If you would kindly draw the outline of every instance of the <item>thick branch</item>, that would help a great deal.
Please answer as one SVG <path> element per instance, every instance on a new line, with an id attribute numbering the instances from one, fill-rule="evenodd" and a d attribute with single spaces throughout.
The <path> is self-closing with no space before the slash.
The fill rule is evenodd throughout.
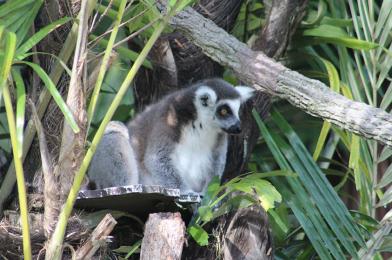
<path id="1" fill-rule="evenodd" d="M 263 89 L 272 94 L 286 99 L 295 106 L 314 116 L 320 117 L 345 129 L 364 137 L 376 140 L 385 145 L 392 146 L 392 117 L 384 111 L 359 102 L 352 101 L 333 91 L 322 83 L 308 78 L 286 68 L 261 52 L 255 52 L 217 26 L 211 21 L 203 17 L 189 7 L 172 18 L 169 26 L 185 35 L 191 41 L 202 49 L 204 53 L 222 65 L 231 68 L 240 79 L 256 89 Z"/>

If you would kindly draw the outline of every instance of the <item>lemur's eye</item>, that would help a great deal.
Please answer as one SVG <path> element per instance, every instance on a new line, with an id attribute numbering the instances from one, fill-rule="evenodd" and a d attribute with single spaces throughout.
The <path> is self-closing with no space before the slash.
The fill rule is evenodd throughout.
<path id="1" fill-rule="evenodd" d="M 222 115 L 226 115 L 227 114 L 227 110 L 223 109 L 220 111 Z"/>
<path id="2" fill-rule="evenodd" d="M 238 114 L 240 114 L 242 110 L 241 111 L 241 107 L 238 112 Z"/>

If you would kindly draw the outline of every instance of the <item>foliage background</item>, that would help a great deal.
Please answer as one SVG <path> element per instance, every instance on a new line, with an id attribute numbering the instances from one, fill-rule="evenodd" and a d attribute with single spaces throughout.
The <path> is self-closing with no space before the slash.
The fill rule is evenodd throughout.
<path id="1" fill-rule="evenodd" d="M 285 54 L 280 60 L 284 65 L 309 77 L 317 79 L 328 85 L 334 90 L 356 101 L 364 102 L 390 112 L 392 100 L 391 76 L 392 56 L 392 0 L 367 1 L 363 0 L 325 1 L 308 1 L 307 14 L 294 34 Z M 391 150 L 378 144 L 374 141 L 364 139 L 308 115 L 284 101 L 273 98 L 273 106 L 286 120 L 305 145 L 309 154 L 315 158 L 321 170 L 343 201 L 360 230 L 369 250 L 364 250 L 362 243 L 352 243 L 360 259 L 385 259 L 391 250 L 391 215 L 392 185 Z M 352 255 L 343 240 L 337 237 L 338 248 L 317 248 L 315 239 L 318 231 L 305 230 L 298 216 L 292 208 L 285 191 L 291 192 L 295 199 L 302 196 L 310 198 L 312 202 L 304 212 L 318 211 L 312 191 L 313 187 L 307 187 L 305 183 L 301 183 L 306 188 L 300 194 L 290 186 L 290 181 L 281 175 L 270 179 L 273 184 L 282 183 L 278 191 L 283 195 L 283 201 L 270 216 L 271 226 L 274 232 L 275 259 L 332 259 L 332 257 L 343 259 L 343 255 Z M 110 104 L 131 67 L 130 56 L 121 51 L 112 68 L 106 74 L 88 137 L 91 141 Z M 271 1 L 252 0 L 244 2 L 234 30 L 233 35 L 250 46 L 267 19 L 266 15 L 271 7 Z M 282 167 L 284 156 L 276 154 L 279 149 L 271 147 L 270 142 L 279 140 L 278 136 L 267 137 L 264 132 L 255 148 L 249 167 L 254 173 L 276 170 Z M 11 158 L 11 143 L 4 106 L 1 102 L 0 111 L 0 146 L 7 157 Z M 133 117 L 133 96 L 129 88 L 114 116 L 115 120 L 126 121 Z M 152 12 L 148 12 L 135 22 L 120 29 L 115 42 L 118 42 L 134 31 L 143 27 L 156 18 Z M 100 35 L 109 27 L 116 15 L 120 1 L 114 1 L 113 6 L 93 35 Z M 277 117 L 271 117 L 266 120 L 267 130 L 289 141 L 278 124 L 285 122 Z M 139 52 L 153 32 L 153 27 L 133 39 L 134 53 Z M 234 84 L 238 81 L 236 77 L 230 70 L 225 69 L 224 79 Z M 328 222 L 328 234 L 336 238 L 336 228 Z M 130 15 L 134 15 L 145 9 L 143 4 L 139 3 Z M 298 154 L 299 164 L 305 164 L 306 158 Z M 104 49 L 101 45 L 93 49 L 98 53 Z M 104 1 L 100 9 L 102 13 L 108 3 Z M 368 43 L 375 43 L 379 47 L 371 48 Z M 290 148 L 298 153 L 297 148 L 291 143 Z M 284 230 L 279 222 L 283 222 L 288 229 Z M 123 43 L 122 47 L 128 48 L 130 45 Z M 302 176 L 304 173 L 293 170 Z M 293 161 L 288 160 L 295 169 Z M 346 240 L 350 240 L 349 233 Z"/>

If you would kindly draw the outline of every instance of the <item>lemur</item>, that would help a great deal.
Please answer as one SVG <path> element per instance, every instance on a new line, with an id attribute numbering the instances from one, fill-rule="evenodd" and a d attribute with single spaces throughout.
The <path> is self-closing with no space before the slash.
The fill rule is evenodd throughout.
<path id="1" fill-rule="evenodd" d="M 216 175 L 221 176 L 225 168 L 228 139 L 228 134 L 239 134 L 242 130 L 239 116 L 241 104 L 250 98 L 253 94 L 253 88 L 240 86 L 235 87 L 221 79 L 208 79 L 184 89 L 179 90 L 168 95 L 158 102 L 149 106 L 125 126 L 122 122 L 111 121 L 108 125 L 94 155 L 89 168 L 89 174 L 90 182 L 94 182 L 97 189 L 116 186 L 123 186 L 135 184 L 152 185 L 160 185 L 167 188 L 175 188 L 180 189 L 181 194 L 204 194 L 212 178 Z"/>

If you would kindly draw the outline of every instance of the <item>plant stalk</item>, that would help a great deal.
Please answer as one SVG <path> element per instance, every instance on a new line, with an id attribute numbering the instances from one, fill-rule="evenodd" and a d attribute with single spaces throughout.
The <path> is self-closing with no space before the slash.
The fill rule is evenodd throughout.
<path id="1" fill-rule="evenodd" d="M 86 132 L 88 133 L 89 126 L 90 126 L 95 109 L 97 101 L 100 91 L 105 74 L 106 70 L 107 70 L 108 62 L 110 58 L 111 51 L 113 48 L 114 42 L 116 38 L 125 7 L 126 3 L 127 2 L 123 0 L 120 5 L 114 25 L 112 32 L 110 36 L 104 57 L 103 57 L 101 66 L 97 79 L 88 110 L 88 115 L 87 130 Z"/>
<path id="2" fill-rule="evenodd" d="M 22 223 L 23 246 L 24 258 L 26 260 L 32 260 L 31 249 L 31 245 L 29 227 L 28 214 L 27 201 L 24 176 L 21 158 L 18 155 L 15 118 L 13 113 L 13 109 L 12 105 L 11 96 L 8 84 L 6 84 L 3 90 L 4 102 L 6 110 L 7 118 L 13 150 L 13 154 L 15 165 L 17 183 L 19 200 Z"/>
<path id="3" fill-rule="evenodd" d="M 120 88 L 102 122 L 97 132 L 76 176 L 63 210 L 60 215 L 56 228 L 53 234 L 50 246 L 56 246 L 56 251 L 57 253 L 54 259 L 60 259 L 61 255 L 60 255 L 66 228 L 67 222 L 77 196 L 80 186 L 89 164 L 107 125 L 111 119 L 133 79 L 135 77 L 136 73 L 141 66 L 144 60 L 165 27 L 171 18 L 175 13 L 176 8 L 171 8 L 169 13 L 164 18 L 162 23 L 160 24 L 151 37 L 135 62 Z"/>

